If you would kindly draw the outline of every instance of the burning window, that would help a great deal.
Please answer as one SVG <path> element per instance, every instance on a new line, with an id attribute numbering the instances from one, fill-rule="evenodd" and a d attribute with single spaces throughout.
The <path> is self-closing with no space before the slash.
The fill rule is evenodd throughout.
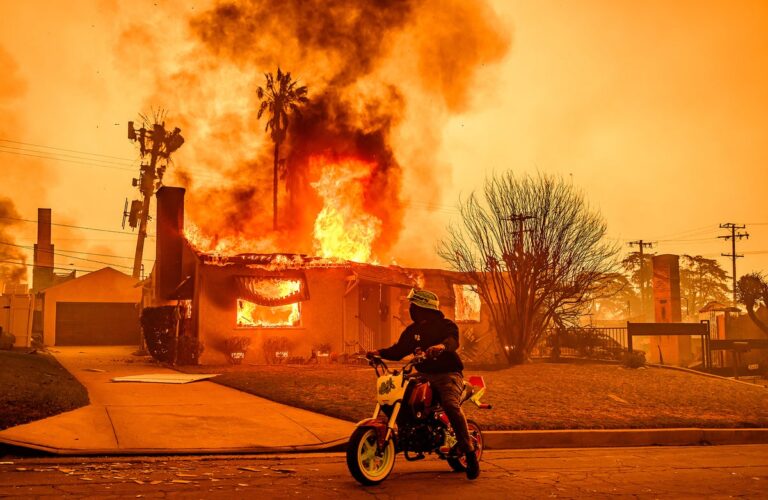
<path id="1" fill-rule="evenodd" d="M 295 327 L 300 325 L 300 304 L 296 303 L 280 306 L 262 306 L 249 301 L 245 299 L 237 298 L 237 327 L 263 328 L 278 327 Z"/>
<path id="2" fill-rule="evenodd" d="M 301 314 L 300 301 L 308 298 L 304 278 L 292 279 L 267 277 L 236 276 L 240 295 L 237 300 L 237 327 L 256 328 L 293 327 L 299 326 Z"/>
<path id="3" fill-rule="evenodd" d="M 453 289 L 455 297 L 455 321 L 460 322 L 479 322 L 481 305 L 480 296 L 473 286 L 469 285 L 453 285 Z"/>

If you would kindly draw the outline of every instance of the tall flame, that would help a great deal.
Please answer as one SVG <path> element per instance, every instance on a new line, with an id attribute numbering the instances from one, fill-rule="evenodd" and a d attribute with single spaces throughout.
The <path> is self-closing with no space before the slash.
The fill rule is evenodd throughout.
<path id="1" fill-rule="evenodd" d="M 375 167 L 373 163 L 354 158 L 332 159 L 322 156 L 315 156 L 310 159 L 310 168 L 314 170 L 319 169 L 321 178 L 311 184 L 324 203 L 314 223 L 314 240 L 315 252 L 322 257 L 332 257 L 359 262 L 368 262 L 372 260 L 372 245 L 381 232 L 381 220 L 365 210 L 364 203 L 364 187 L 370 181 L 371 175 Z"/>

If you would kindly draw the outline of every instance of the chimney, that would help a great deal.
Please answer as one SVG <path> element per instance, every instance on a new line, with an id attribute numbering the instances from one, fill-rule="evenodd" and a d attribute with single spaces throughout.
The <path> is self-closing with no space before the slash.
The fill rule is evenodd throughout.
<path id="1" fill-rule="evenodd" d="M 185 188 L 162 186 L 157 192 L 157 227 L 155 272 L 156 276 L 156 294 L 158 299 L 166 300 L 173 298 L 172 295 L 182 281 L 182 261 L 184 214 L 184 204 Z"/>
<path id="2" fill-rule="evenodd" d="M 54 270 L 54 248 L 51 242 L 51 230 L 52 212 L 50 208 L 38 208 L 38 221 L 37 242 L 34 246 L 33 291 L 37 292 L 50 286 L 53 284 Z"/>

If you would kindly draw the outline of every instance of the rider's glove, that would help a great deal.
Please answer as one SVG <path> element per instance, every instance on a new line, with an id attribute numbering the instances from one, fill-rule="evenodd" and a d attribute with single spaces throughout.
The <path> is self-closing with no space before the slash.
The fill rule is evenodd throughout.
<path id="1" fill-rule="evenodd" d="M 426 353 L 428 357 L 433 358 L 435 358 L 445 350 L 445 346 L 442 344 L 438 344 L 428 348 Z"/>
<path id="2" fill-rule="evenodd" d="M 370 351 L 366 352 L 365 357 L 370 360 L 371 359 L 375 356 L 379 356 L 380 354 L 378 350 L 373 350 L 375 351 Z"/>

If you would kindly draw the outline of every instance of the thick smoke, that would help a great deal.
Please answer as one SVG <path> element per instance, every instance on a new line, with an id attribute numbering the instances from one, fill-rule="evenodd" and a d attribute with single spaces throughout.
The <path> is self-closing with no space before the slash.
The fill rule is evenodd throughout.
<path id="1" fill-rule="evenodd" d="M 18 247 L 11 246 L 15 241 L 14 230 L 19 224 L 19 215 L 12 200 L 8 196 L 19 193 L 30 194 L 26 186 L 30 185 L 28 167 L 31 162 L 27 160 L 25 165 L 17 165 L 17 155 L 8 154 L 13 148 L 3 147 L 0 158 L 3 162 L 3 179 L 0 183 L 0 241 L 7 244 L 0 244 L 0 282 L 15 283 L 26 280 L 26 266 L 2 261 L 26 262 L 26 254 Z M 19 131 L 23 129 L 20 118 L 20 101 L 27 89 L 26 81 L 19 75 L 19 65 L 4 48 L 0 47 L 0 82 L 0 114 L 4 117 L 0 122 L 0 138 L 16 137 Z M 22 190 L 17 186 L 25 186 Z"/>
<path id="2" fill-rule="evenodd" d="M 254 251 L 312 252 L 312 224 L 321 206 L 310 185 L 319 173 L 311 171 L 309 159 L 318 153 L 342 158 L 352 156 L 375 164 L 369 180 L 365 181 L 363 207 L 382 221 L 382 234 L 373 251 L 384 256 L 401 234 L 405 209 L 404 192 L 413 193 L 405 179 L 433 179 L 419 191 L 428 202 L 439 196 L 439 183 L 431 176 L 442 123 L 449 114 L 466 109 L 470 102 L 469 92 L 480 68 L 501 59 L 511 43 L 490 8 L 481 1 L 463 2 L 448 0 L 286 0 L 280 1 L 252 0 L 239 2 L 219 2 L 209 10 L 191 18 L 188 25 L 194 53 L 173 64 L 182 68 L 160 78 L 156 100 L 171 110 L 173 124 L 185 129 L 188 142 L 178 156 L 177 180 L 190 184 L 187 212 L 204 233 L 217 237 L 260 241 L 273 248 L 254 247 Z M 272 145 L 264 131 L 265 120 L 257 121 L 255 87 L 264 83 L 263 72 L 274 72 L 278 66 L 308 87 L 310 101 L 292 125 L 281 151 L 280 232 L 271 233 Z M 419 132 L 403 140 L 404 125 Z M 214 172 L 200 170 L 209 165 Z"/>
<path id="3" fill-rule="evenodd" d="M 20 248 L 7 244 L 0 244 L 0 286 L 3 282 L 8 283 L 18 283 L 22 281 L 26 281 L 26 266 L 23 264 L 13 264 L 12 262 L 26 263 L 26 255 Z M 14 239 L 13 234 L 14 226 L 18 226 L 20 216 L 16 210 L 12 201 L 7 198 L 0 197 L 0 241 L 7 243 L 13 243 Z"/>

